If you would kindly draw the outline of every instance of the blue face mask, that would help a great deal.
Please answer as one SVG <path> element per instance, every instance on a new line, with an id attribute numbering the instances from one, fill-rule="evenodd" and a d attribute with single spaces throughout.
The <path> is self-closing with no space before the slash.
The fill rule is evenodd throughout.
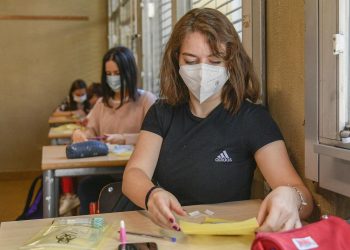
<path id="1" fill-rule="evenodd" d="M 120 75 L 107 75 L 107 83 L 111 89 L 115 92 L 116 92 L 120 89 L 121 85 L 121 82 Z"/>

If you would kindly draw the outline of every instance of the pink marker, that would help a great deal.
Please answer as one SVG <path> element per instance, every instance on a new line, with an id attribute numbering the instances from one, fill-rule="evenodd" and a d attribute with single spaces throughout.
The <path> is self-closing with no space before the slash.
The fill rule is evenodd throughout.
<path id="1" fill-rule="evenodd" d="M 119 234 L 120 232 L 120 239 L 119 237 L 120 242 L 124 244 L 125 243 L 127 242 L 126 235 L 125 223 L 122 219 L 120 222 L 120 229 Z"/>

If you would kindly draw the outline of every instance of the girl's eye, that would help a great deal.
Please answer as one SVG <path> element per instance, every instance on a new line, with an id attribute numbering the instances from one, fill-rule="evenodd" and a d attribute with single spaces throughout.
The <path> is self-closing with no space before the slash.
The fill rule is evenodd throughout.
<path id="1" fill-rule="evenodd" d="M 216 65 L 221 64 L 221 61 L 211 61 L 211 64 L 215 64 Z"/>
<path id="2" fill-rule="evenodd" d="M 185 59 L 185 63 L 188 64 L 197 64 L 197 62 L 195 61 L 186 61 Z"/>
<path id="3" fill-rule="evenodd" d="M 109 76 L 115 75 L 119 75 L 119 72 L 106 72 L 106 75 Z"/>

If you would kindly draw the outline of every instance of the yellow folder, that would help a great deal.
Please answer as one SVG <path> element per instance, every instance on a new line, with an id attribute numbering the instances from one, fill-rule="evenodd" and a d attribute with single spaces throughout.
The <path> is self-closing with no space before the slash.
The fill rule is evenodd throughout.
<path id="1" fill-rule="evenodd" d="M 180 220 L 180 227 L 182 232 L 186 234 L 197 235 L 249 235 L 253 234 L 258 227 L 258 223 L 255 217 L 253 218 L 242 221 L 230 221 L 222 219 L 206 217 L 203 223 L 198 223 Z"/>

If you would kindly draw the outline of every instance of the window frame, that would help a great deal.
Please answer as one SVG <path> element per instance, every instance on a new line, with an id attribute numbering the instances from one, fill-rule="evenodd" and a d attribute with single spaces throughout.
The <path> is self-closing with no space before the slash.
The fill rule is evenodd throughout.
<path id="1" fill-rule="evenodd" d="M 262 102 L 266 104 L 266 67 L 265 44 L 265 10 L 266 0 L 255 1 L 253 0 L 241 0 L 243 5 L 242 12 L 242 19 L 243 45 L 251 58 L 257 75 L 261 83 L 261 90 Z M 146 1 L 136 0 L 133 4 L 130 10 L 132 14 L 133 18 L 130 23 L 130 30 L 127 35 L 132 39 L 130 44 L 135 53 L 138 63 L 140 71 L 140 86 L 147 90 L 155 90 L 158 88 L 153 83 L 156 78 L 154 73 L 148 66 L 149 62 L 144 60 L 145 53 L 145 49 L 149 48 L 149 37 L 147 37 L 147 25 L 144 24 L 145 19 L 143 15 L 147 12 L 147 4 L 155 0 L 144 0 Z M 121 24 L 116 18 L 116 14 L 122 9 L 126 2 L 132 0 L 109 0 L 109 47 L 113 46 L 121 41 L 120 27 L 115 27 Z M 172 25 L 192 7 L 192 0 L 185 0 L 181 1 L 171 0 L 171 11 Z M 148 53 L 146 49 L 146 54 Z"/>
<path id="2" fill-rule="evenodd" d="M 339 56 L 333 55 L 333 34 L 339 33 L 339 14 L 338 9 L 340 0 L 309 0 L 305 2 L 305 115 L 305 176 L 309 179 L 319 182 L 319 186 L 350 197 L 350 170 L 349 166 L 350 162 L 350 150 L 341 141 L 339 135 L 339 131 L 341 127 L 339 116 L 339 97 L 341 92 L 339 86 Z"/>

